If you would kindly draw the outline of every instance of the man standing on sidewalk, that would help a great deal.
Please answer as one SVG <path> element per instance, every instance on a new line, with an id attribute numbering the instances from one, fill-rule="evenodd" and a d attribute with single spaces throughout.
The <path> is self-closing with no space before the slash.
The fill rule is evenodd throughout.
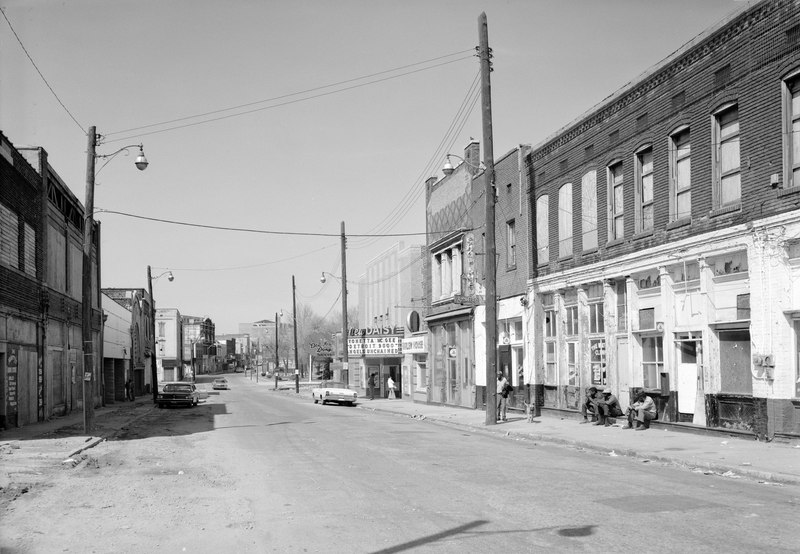
<path id="1" fill-rule="evenodd" d="M 374 372 L 369 375 L 367 382 L 367 386 L 368 396 L 369 400 L 374 400 L 374 390 L 376 378 L 376 374 Z"/>
<path id="2" fill-rule="evenodd" d="M 497 394 L 497 421 L 507 421 L 507 399 L 509 392 L 508 388 L 509 384 L 502 371 L 498 371 L 497 378 L 497 386 L 496 390 Z"/>

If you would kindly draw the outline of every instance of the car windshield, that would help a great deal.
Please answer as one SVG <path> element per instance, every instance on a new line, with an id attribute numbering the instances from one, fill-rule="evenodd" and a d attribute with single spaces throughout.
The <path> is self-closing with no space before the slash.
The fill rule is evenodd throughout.
<path id="1" fill-rule="evenodd" d="M 332 388 L 345 389 L 349 389 L 348 385 L 342 382 L 332 381 L 323 381 L 321 384 L 321 388 Z"/>
<path id="2" fill-rule="evenodd" d="M 219 384 L 222 384 L 227 383 L 226 379 L 216 379 L 215 382 Z"/>
<path id="3" fill-rule="evenodd" d="M 171 384 L 167 384 L 169 385 L 165 385 L 164 390 L 166 392 L 191 392 L 191 385 Z"/>

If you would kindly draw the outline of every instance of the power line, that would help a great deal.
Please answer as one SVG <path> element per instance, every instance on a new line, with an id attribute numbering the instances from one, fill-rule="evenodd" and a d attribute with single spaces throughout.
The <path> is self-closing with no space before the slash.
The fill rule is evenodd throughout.
<path id="1" fill-rule="evenodd" d="M 467 59 L 473 56 L 469 56 L 447 61 L 427 67 L 359 84 L 294 100 L 291 100 L 268 106 L 261 107 L 190 123 L 168 127 L 164 129 L 129 135 L 106 141 L 110 143 L 131 140 L 136 138 L 204 124 L 275 108 L 281 107 L 322 97 L 394 79 L 408 75 L 432 69 Z M 187 119 L 191 119 L 199 116 L 192 116 Z"/>
<path id="2" fill-rule="evenodd" d="M 370 74 L 312 88 L 296 92 L 256 101 L 197 114 L 126 129 L 109 133 L 106 136 L 125 133 L 178 122 L 207 116 L 261 104 L 312 92 L 370 78 L 389 73 L 429 63 L 450 57 L 470 52 L 470 50 L 465 50 L 394 68 Z"/>
<path id="3" fill-rule="evenodd" d="M 290 231 L 276 231 L 244 228 L 219 226 L 170 220 L 139 215 L 112 210 L 98 209 L 95 213 L 104 213 L 120 215 L 133 218 L 174 225 L 227 231 L 289 236 L 307 236 L 330 237 L 340 237 L 341 233 L 321 233 Z M 426 232 L 419 232 L 415 233 L 401 233 L 380 235 L 382 237 L 425 236 Z M 358 234 L 348 234 L 349 237 L 373 237 L 379 235 Z"/>
<path id="4" fill-rule="evenodd" d="M 69 116 L 81 130 L 85 135 L 86 131 L 62 101 L 39 69 L 37 65 L 27 50 L 5 13 L 5 9 L 0 8 L 0 12 L 20 45 L 23 51 L 39 75 L 50 91 Z"/>

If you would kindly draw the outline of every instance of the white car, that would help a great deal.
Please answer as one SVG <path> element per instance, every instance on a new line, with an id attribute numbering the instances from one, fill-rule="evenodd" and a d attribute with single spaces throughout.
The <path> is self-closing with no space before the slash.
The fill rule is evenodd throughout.
<path id="1" fill-rule="evenodd" d="M 229 384 L 226 378 L 216 378 L 212 383 L 212 389 L 217 390 L 229 390 Z"/>
<path id="2" fill-rule="evenodd" d="M 323 405 L 329 402 L 334 402 L 340 404 L 346 404 L 352 406 L 356 404 L 358 396 L 356 391 L 350 389 L 346 383 L 333 381 L 322 381 L 319 386 L 312 389 L 312 397 L 315 404 L 321 402 Z"/>

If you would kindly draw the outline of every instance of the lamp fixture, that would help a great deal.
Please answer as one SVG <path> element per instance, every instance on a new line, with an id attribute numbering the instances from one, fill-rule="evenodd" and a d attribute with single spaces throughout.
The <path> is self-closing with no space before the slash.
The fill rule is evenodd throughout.
<path id="1" fill-rule="evenodd" d="M 469 162 L 465 159 L 460 156 L 453 154 L 448 153 L 446 156 L 446 161 L 442 168 L 442 170 L 445 175 L 450 175 L 454 170 L 453 166 L 450 159 L 452 157 L 456 158 L 469 167 L 476 170 L 480 171 L 484 171 L 486 168 L 485 164 L 481 161 L 477 166 Z"/>

